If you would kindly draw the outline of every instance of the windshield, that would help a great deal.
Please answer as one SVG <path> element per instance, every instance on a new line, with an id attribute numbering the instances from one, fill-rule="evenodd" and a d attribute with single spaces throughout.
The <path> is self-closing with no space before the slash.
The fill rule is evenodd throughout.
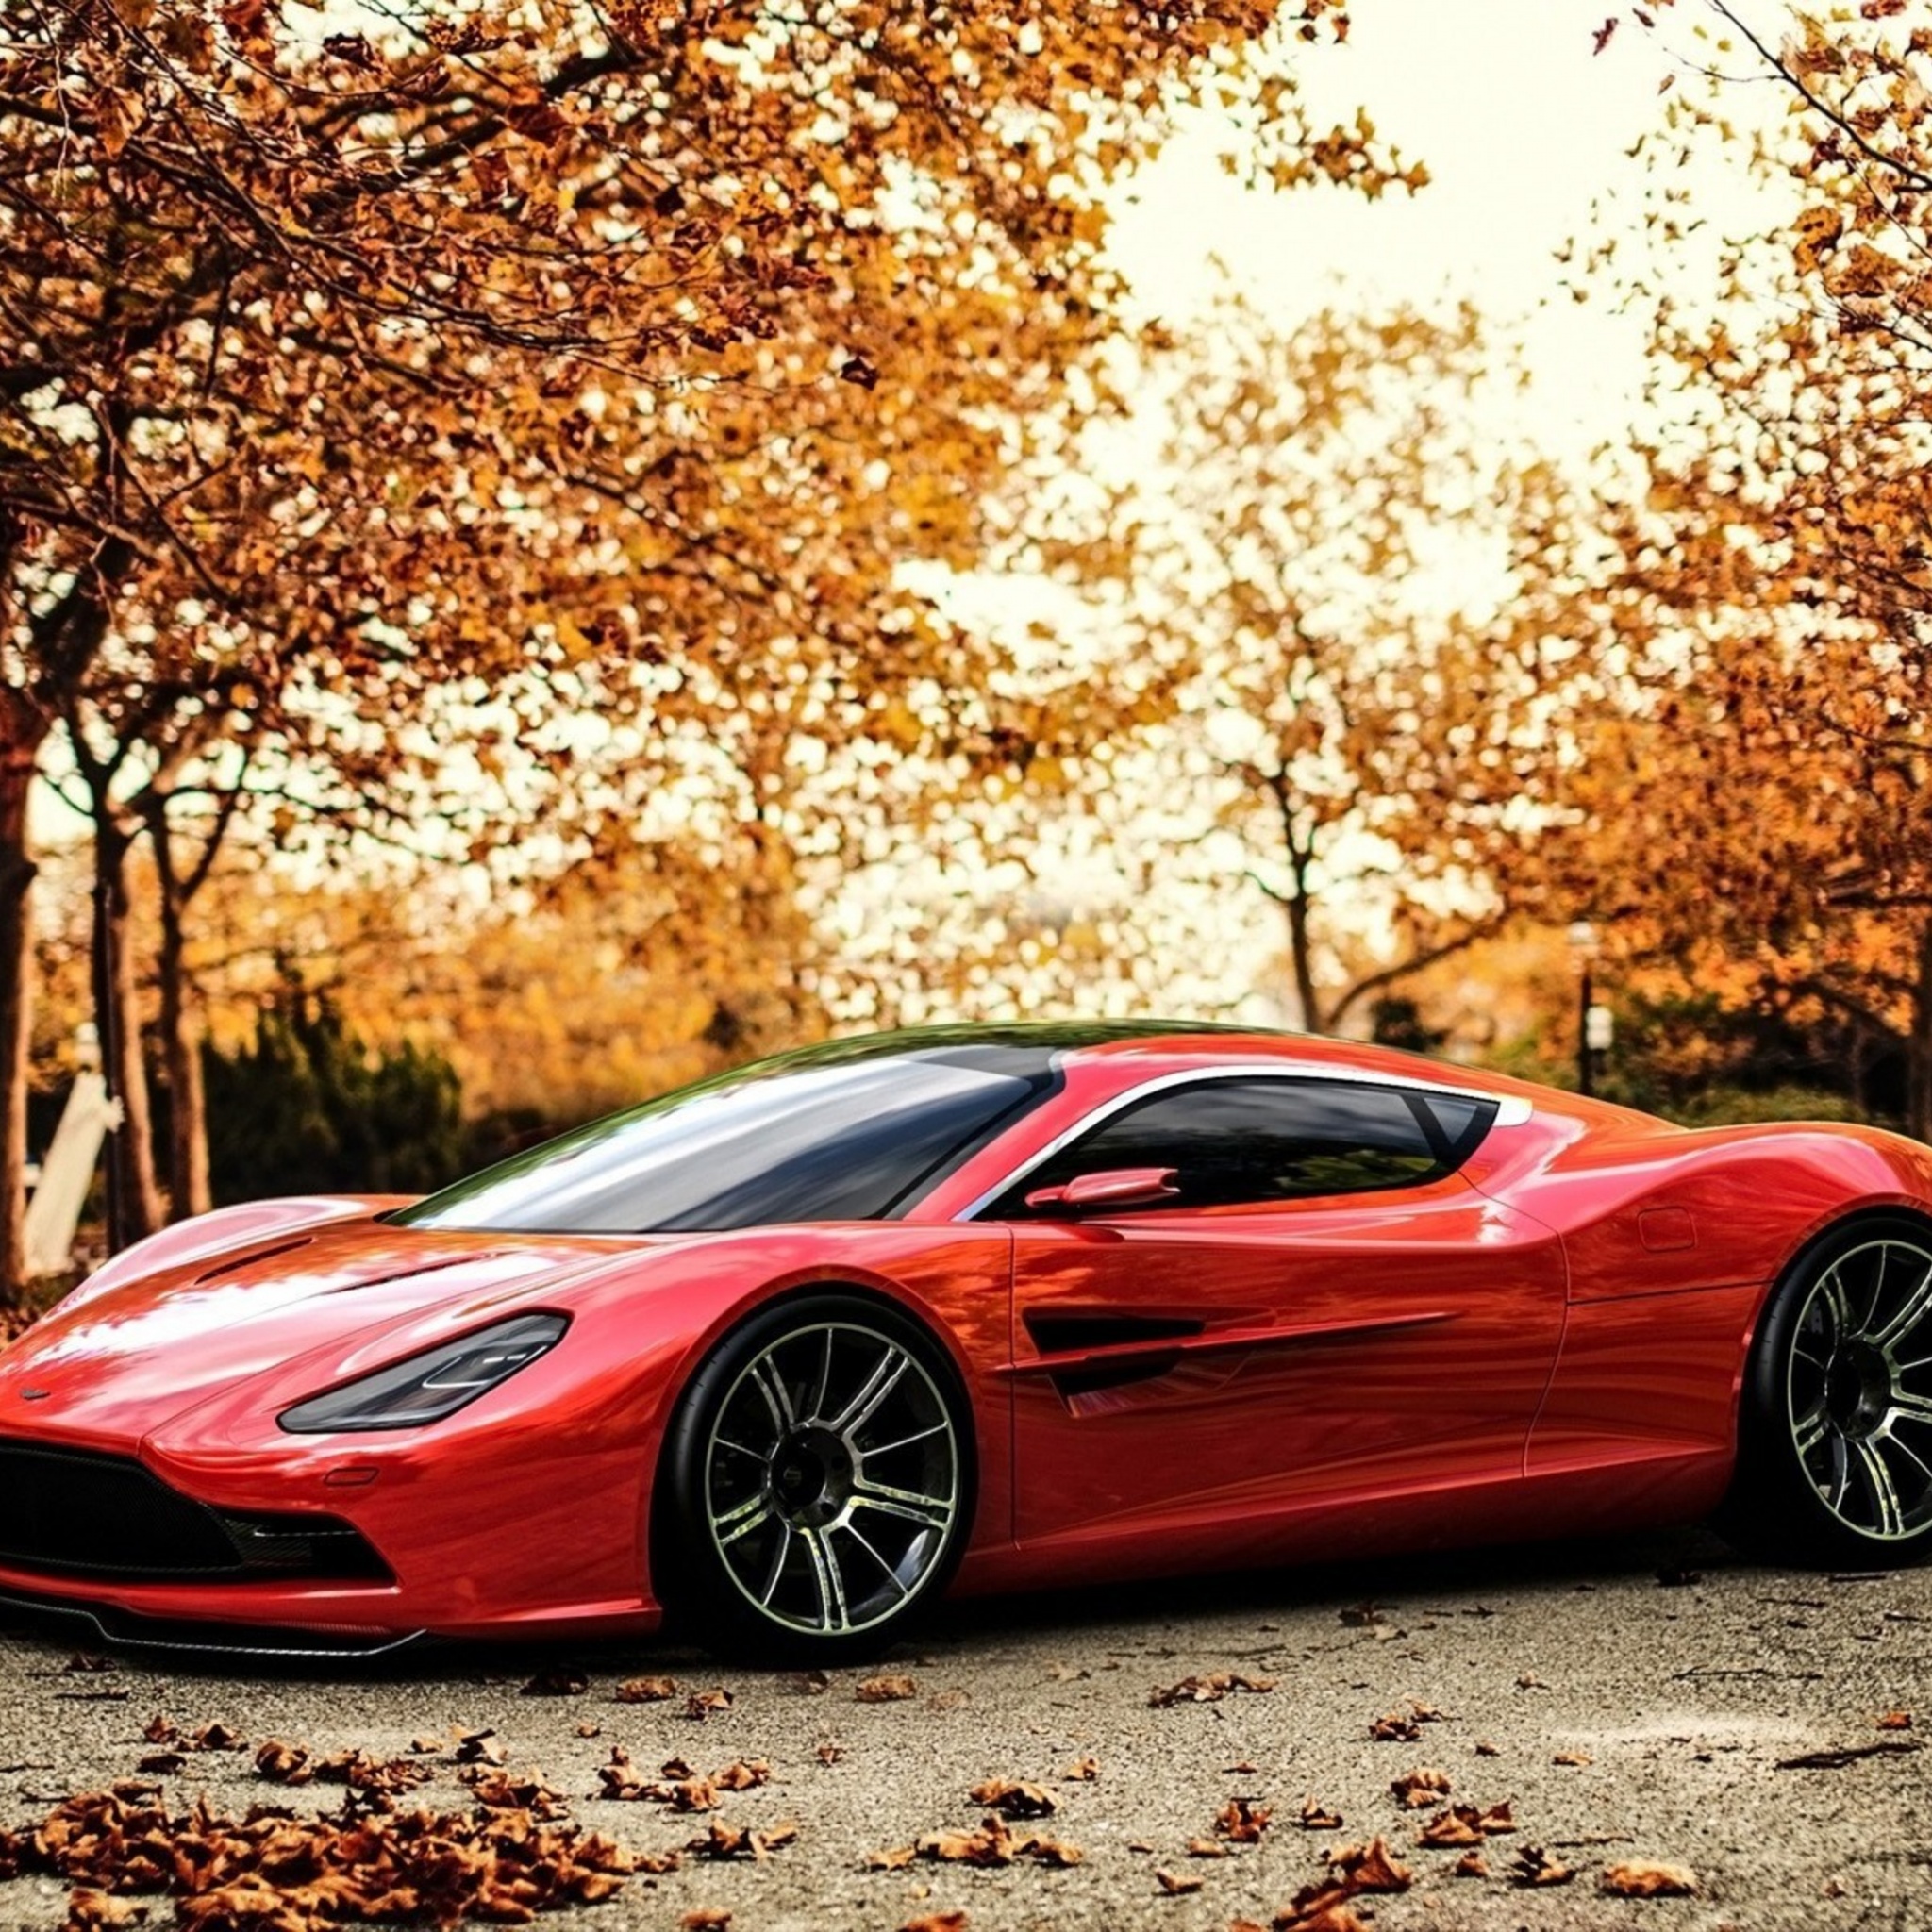
<path id="1" fill-rule="evenodd" d="M 583 1127 L 463 1180 L 391 1217 L 399 1225 L 461 1230 L 628 1233 L 733 1229 L 771 1224 L 888 1219 L 1052 1086 L 1052 1056 L 1045 1046 L 963 1045 L 922 1050 L 808 1049 L 691 1087 Z"/>

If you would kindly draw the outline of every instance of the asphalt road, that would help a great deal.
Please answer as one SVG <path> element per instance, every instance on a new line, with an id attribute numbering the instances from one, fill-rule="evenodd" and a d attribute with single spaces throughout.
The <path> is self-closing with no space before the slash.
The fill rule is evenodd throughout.
<path id="1" fill-rule="evenodd" d="M 341 1803 L 341 1786 L 271 1787 L 253 1768 L 262 1740 L 400 1756 L 431 1738 L 493 1729 L 512 1773 L 540 1772 L 580 1823 L 647 1854 L 683 1847 L 712 1822 L 797 1834 L 758 1859 L 716 1860 L 686 1850 L 676 1870 L 631 1878 L 610 1903 L 565 1909 L 558 1926 L 672 1927 L 701 1907 L 731 1912 L 733 1932 L 891 1931 L 923 1916 L 964 1912 L 970 1932 L 1023 1928 L 1224 1928 L 1241 1916 L 1263 1924 L 1323 1873 L 1325 1853 L 1380 1835 L 1415 1877 L 1408 1890 L 1357 1901 L 1377 1928 L 1932 1928 L 1932 1572 L 1829 1577 L 1749 1568 L 1707 1538 L 1675 1538 L 1382 1564 L 957 1607 L 913 1649 L 826 1681 L 730 1669 L 674 1649 L 424 1654 L 380 1671 L 322 1677 L 152 1665 L 111 1654 L 102 1669 L 69 1669 L 75 1641 L 44 1630 L 0 1633 L 0 1826 L 38 1820 L 58 1798 L 134 1775 L 157 1713 L 185 1733 L 217 1721 L 247 1740 L 243 1750 L 187 1751 L 162 1780 L 170 1807 L 284 1802 L 315 1812 Z M 1010 1827 L 1079 1848 L 1079 1863 L 1058 1868 L 1024 1857 L 998 1870 L 926 1860 L 874 1871 L 867 1858 L 943 1832 L 971 1834 L 987 1810 L 970 1794 L 989 1778 L 1044 1785 L 1054 1814 Z M 647 1782 L 673 1757 L 702 1777 L 746 1760 L 770 1764 L 763 1786 L 722 1792 L 709 1814 L 591 1795 L 616 1745 Z M 1438 1806 L 1507 1802 L 1518 1829 L 1485 1840 L 1488 1877 L 1452 1877 L 1458 1852 L 1417 1845 Z M 1607 1864 L 1634 1858 L 1691 1868 L 1695 1896 L 1637 1901 L 1598 1890 Z M 67 1913 L 63 1884 L 31 1874 L 0 1885 L 0 1924 L 57 1926 Z M 1257 1841 L 1191 1857 L 1233 1799 L 1273 1810 Z M 452 1809 L 472 1801 L 452 1751 L 421 1754 L 431 1779 L 401 1801 Z M 1274 1687 L 1155 1707 L 1156 1690 L 1233 1673 Z M 1528 1846 L 1577 1874 L 1565 1885 L 1524 1887 L 1509 1875 Z M 1405 1809 L 1391 1785 L 1423 1767 L 1444 1774 L 1450 1793 Z M 647 1674 L 675 1678 L 676 1694 L 656 1703 L 617 1702 L 619 1683 Z M 909 1676 L 912 1696 L 860 1702 L 862 1678 Z M 1826 1768 L 1780 1767 L 1808 1753 L 1876 1748 Z M 1343 1818 L 1339 1831 L 1302 1828 L 1308 1799 Z M 1389 1714 L 1409 1718 L 1415 1738 L 1374 1739 L 1371 1726 Z M 695 1718 L 688 1700 L 717 1688 L 732 1701 Z M 539 1673 L 581 1691 L 526 1694 Z"/>

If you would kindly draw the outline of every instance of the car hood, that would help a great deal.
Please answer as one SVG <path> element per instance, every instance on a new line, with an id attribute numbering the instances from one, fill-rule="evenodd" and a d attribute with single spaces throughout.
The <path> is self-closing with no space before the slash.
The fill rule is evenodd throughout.
<path id="1" fill-rule="evenodd" d="M 608 1262 L 619 1243 L 608 1238 L 431 1232 L 392 1226 L 365 1214 L 295 1233 L 280 1232 L 209 1253 L 200 1245 L 183 1261 L 124 1274 L 108 1287 L 85 1287 L 0 1354 L 0 1436 L 18 1432 L 125 1445 L 233 1383 L 367 1334 L 373 1341 L 427 1309 L 458 1305 L 485 1319 L 498 1302 L 522 1302 L 532 1289 Z M 384 1352 L 376 1345 L 367 1365 L 378 1366 Z"/>

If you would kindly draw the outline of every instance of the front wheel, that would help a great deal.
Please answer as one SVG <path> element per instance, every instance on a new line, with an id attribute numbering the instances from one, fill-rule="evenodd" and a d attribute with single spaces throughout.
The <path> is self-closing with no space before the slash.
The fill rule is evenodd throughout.
<path id="1" fill-rule="evenodd" d="M 914 1611 L 941 1592 L 971 1530 L 972 1466 L 969 1406 L 949 1360 L 921 1325 L 893 1308 L 855 1295 L 815 1294 L 774 1305 L 730 1334 L 691 1380 L 672 1427 L 661 1479 L 654 1564 L 667 1606 L 703 1641 L 774 1659 L 831 1662 L 874 1652 L 902 1633 Z"/>
<path id="2" fill-rule="evenodd" d="M 1782 1561 L 1897 1566 L 1932 1555 L 1932 1228 L 1907 1218 L 1861 1220 L 1826 1235 L 1799 1259 L 1775 1290 L 1753 1353 L 1742 1395 L 1738 1472 L 1718 1525 L 1746 1548 Z"/>

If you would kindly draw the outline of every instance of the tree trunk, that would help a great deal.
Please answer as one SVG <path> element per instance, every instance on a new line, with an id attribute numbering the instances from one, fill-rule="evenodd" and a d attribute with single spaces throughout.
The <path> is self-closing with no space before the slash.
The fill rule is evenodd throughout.
<path id="1" fill-rule="evenodd" d="M 1920 934 L 1918 972 L 1907 1046 L 1907 1130 L 1913 1138 L 1932 1142 L 1932 922 Z"/>
<path id="2" fill-rule="evenodd" d="M 1316 1035 L 1326 1030 L 1314 984 L 1309 910 L 1300 869 L 1297 865 L 1293 896 L 1287 900 L 1286 910 L 1290 935 L 1291 963 L 1299 1008 L 1298 1024 L 1303 1031 Z"/>
<path id="3" fill-rule="evenodd" d="M 18 1305 L 25 1291 L 24 1227 L 27 1131 L 28 1046 L 31 1003 L 30 890 L 36 870 L 27 849 L 27 809 L 39 755 L 48 726 L 18 691 L 0 691 L 0 1305 Z"/>
<path id="4" fill-rule="evenodd" d="M 205 1098 L 200 1041 L 192 1021 L 179 897 L 164 874 L 160 894 L 161 940 L 158 954 L 161 1029 L 170 1099 L 169 1186 L 171 1217 L 176 1220 L 208 1211 L 211 1205 Z"/>
<path id="5" fill-rule="evenodd" d="M 129 841 L 123 827 L 109 821 L 96 820 L 96 869 L 93 940 L 94 992 L 104 1067 L 113 1093 L 123 1104 L 124 1119 L 109 1148 L 109 1241 L 116 1249 L 157 1230 L 165 1219 L 154 1160 L 152 1117 L 133 968 L 128 946 L 125 868 Z"/>

